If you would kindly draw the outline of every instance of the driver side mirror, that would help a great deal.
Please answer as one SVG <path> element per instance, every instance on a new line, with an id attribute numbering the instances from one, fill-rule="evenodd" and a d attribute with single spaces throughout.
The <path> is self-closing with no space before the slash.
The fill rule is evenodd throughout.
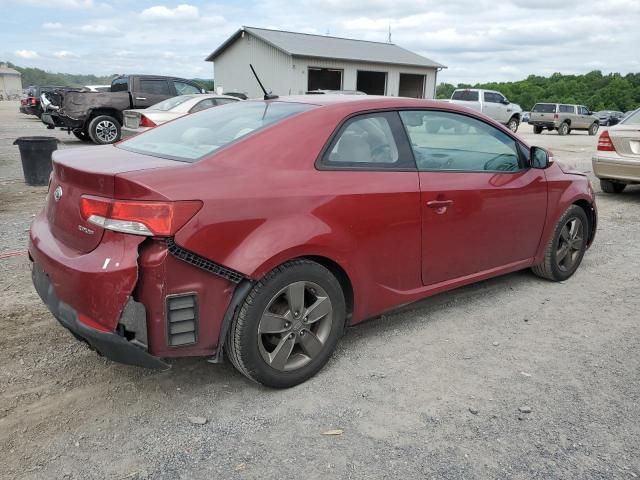
<path id="1" fill-rule="evenodd" d="M 505 98 L 506 99 L 504 99 L 499 103 L 502 103 L 504 105 L 509 105 L 511 102 Z"/>
<path id="2" fill-rule="evenodd" d="M 545 169 L 549 167 L 553 162 L 553 158 L 550 152 L 540 147 L 534 146 L 530 148 L 530 164 L 531 168 L 540 169 Z"/>

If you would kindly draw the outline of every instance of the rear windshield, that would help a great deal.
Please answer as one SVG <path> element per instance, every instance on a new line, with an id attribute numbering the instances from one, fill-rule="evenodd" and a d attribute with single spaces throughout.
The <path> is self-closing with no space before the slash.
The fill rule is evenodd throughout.
<path id="1" fill-rule="evenodd" d="M 118 148 L 144 154 L 192 163 L 222 147 L 255 131 L 266 127 L 298 113 L 314 108 L 313 105 L 297 103 L 252 101 L 232 103 L 185 116 L 179 119 L 152 129 L 117 145 Z"/>
<path id="2" fill-rule="evenodd" d="M 631 125 L 640 125 L 640 109 L 632 113 L 628 116 L 621 122 L 622 124 Z"/>
<path id="3" fill-rule="evenodd" d="M 532 112 L 548 113 L 556 113 L 556 104 L 545 104 L 539 103 L 541 104 L 535 104 L 532 110 Z"/>
<path id="4" fill-rule="evenodd" d="M 460 90 L 455 90 L 451 98 L 452 100 L 473 101 L 478 101 L 478 91 Z"/>
<path id="5" fill-rule="evenodd" d="M 173 97 L 148 107 L 149 110 L 154 110 L 167 111 L 189 100 L 194 97 L 191 95 L 183 95 L 174 97 Z"/>

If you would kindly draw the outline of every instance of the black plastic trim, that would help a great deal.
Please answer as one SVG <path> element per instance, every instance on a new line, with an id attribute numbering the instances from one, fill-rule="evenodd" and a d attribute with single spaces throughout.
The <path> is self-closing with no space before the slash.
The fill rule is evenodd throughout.
<path id="1" fill-rule="evenodd" d="M 244 274 L 228 268 L 216 263 L 188 250 L 183 248 L 176 244 L 173 238 L 169 238 L 166 242 L 169 253 L 170 253 L 177 258 L 196 267 L 223 278 L 233 283 L 238 284 L 247 277 Z"/>

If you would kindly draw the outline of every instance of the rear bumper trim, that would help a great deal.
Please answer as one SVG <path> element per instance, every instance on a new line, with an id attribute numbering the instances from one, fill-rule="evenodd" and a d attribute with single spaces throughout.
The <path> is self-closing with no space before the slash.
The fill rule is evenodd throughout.
<path id="1" fill-rule="evenodd" d="M 61 301 L 57 296 L 54 288 L 45 272 L 35 262 L 32 266 L 32 278 L 35 289 L 56 319 L 78 339 L 84 341 L 105 357 L 120 363 L 156 369 L 166 369 L 171 367 L 159 358 L 153 356 L 114 332 L 104 332 L 88 326 L 81 322 L 77 312 L 69 305 Z"/>

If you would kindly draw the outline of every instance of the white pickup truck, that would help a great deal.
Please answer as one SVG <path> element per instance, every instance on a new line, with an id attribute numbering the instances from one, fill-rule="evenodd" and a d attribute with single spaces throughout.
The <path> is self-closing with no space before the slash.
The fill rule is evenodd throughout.
<path id="1" fill-rule="evenodd" d="M 505 125 L 512 131 L 516 132 L 520 123 L 522 114 L 522 109 L 519 105 L 509 102 L 504 95 L 496 91 L 477 89 L 456 89 L 453 93 L 449 102 L 457 104 L 476 110 Z"/>

